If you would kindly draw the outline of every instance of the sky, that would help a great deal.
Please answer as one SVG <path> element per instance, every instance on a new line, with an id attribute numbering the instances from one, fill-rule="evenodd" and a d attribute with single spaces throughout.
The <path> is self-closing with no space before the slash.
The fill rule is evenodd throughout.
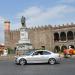
<path id="1" fill-rule="evenodd" d="M 22 16 L 25 16 L 26 20 L 26 25 L 28 28 L 32 27 L 36 27 L 34 26 L 38 27 L 39 26 L 50 25 L 54 26 L 57 25 L 61 24 L 59 25 L 70 23 L 72 22 L 75 23 L 75 0 L 0 0 L 0 35 L 1 33 L 0 39 L 0 43 L 4 43 L 4 21 L 9 20 L 11 23 L 11 29 L 13 30 L 17 29 L 21 27 L 21 21 L 20 21 Z"/>

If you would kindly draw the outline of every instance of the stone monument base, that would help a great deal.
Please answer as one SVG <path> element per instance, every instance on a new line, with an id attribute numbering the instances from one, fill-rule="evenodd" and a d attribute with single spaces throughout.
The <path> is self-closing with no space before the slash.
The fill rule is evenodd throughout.
<path id="1" fill-rule="evenodd" d="M 16 55 L 24 55 L 24 51 L 23 50 L 19 51 L 21 50 L 17 50 L 16 53 Z"/>

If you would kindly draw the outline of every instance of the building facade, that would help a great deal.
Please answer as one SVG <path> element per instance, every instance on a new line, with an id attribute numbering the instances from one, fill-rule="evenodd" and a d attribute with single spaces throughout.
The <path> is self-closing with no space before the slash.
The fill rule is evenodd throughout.
<path id="1" fill-rule="evenodd" d="M 63 51 L 64 48 L 68 48 L 70 46 L 73 48 L 75 48 L 75 24 L 71 23 L 72 24 L 68 24 L 60 26 L 61 25 L 53 27 L 50 25 L 46 26 L 42 27 L 44 26 L 32 28 L 28 28 L 28 33 L 29 37 L 28 38 L 30 39 L 30 43 L 31 42 L 34 49 L 46 49 L 51 50 L 56 52 Z M 5 46 L 8 48 L 9 47 L 14 49 L 16 46 L 16 44 L 20 38 L 20 30 L 19 29 L 17 30 L 12 30 L 14 31 L 10 30 L 10 22 L 6 22 L 5 23 L 5 42 Z M 7 27 L 6 26 L 6 23 L 8 23 L 7 26 Z M 7 30 L 6 27 L 7 28 L 8 28 Z"/>

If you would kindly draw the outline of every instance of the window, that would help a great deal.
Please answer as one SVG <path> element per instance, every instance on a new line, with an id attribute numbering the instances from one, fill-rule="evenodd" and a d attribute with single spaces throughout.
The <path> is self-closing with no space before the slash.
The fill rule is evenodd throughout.
<path id="1" fill-rule="evenodd" d="M 34 52 L 33 55 L 38 55 L 38 52 Z"/>
<path id="2" fill-rule="evenodd" d="M 73 32 L 72 31 L 68 31 L 67 34 L 67 39 L 69 40 L 73 40 L 74 38 Z"/>
<path id="3" fill-rule="evenodd" d="M 43 50 L 43 55 L 48 55 L 52 53 L 45 51 L 44 52 Z"/>
<path id="4" fill-rule="evenodd" d="M 57 33 L 54 33 L 54 41 L 59 41 L 59 33 L 55 32 Z"/>
<path id="5" fill-rule="evenodd" d="M 61 32 L 60 35 L 60 37 L 61 41 L 65 41 L 66 39 L 66 33 L 65 32 Z"/>
<path id="6" fill-rule="evenodd" d="M 33 55 L 43 55 L 43 51 L 36 51 L 38 52 L 34 52 Z"/>

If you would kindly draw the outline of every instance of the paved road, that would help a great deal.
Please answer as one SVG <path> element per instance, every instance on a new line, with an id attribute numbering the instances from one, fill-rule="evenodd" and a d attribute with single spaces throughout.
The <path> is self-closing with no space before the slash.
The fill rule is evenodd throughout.
<path id="1" fill-rule="evenodd" d="M 5 61 L 7 60 L 3 61 L 0 61 L 0 75 L 75 75 L 75 58 L 71 58 L 73 59 L 64 59 L 62 63 L 61 61 L 61 64 L 52 65 L 46 64 L 32 64 L 23 66 L 17 65 L 15 65 L 13 61 Z"/>

